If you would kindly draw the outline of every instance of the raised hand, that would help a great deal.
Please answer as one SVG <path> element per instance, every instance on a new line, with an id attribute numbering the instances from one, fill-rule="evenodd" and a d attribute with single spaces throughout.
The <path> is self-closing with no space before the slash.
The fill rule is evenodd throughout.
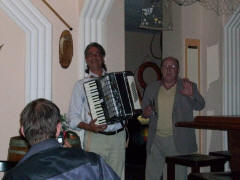
<path id="1" fill-rule="evenodd" d="M 192 97 L 193 93 L 192 87 L 192 83 L 189 79 L 185 78 L 183 80 L 183 89 L 181 91 L 182 94 L 188 96 Z"/>

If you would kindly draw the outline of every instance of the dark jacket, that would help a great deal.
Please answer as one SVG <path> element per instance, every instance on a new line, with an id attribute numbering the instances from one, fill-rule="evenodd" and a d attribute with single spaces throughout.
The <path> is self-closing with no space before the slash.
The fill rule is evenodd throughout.
<path id="1" fill-rule="evenodd" d="M 12 169 L 4 176 L 3 180 L 75 180 L 79 179 L 84 180 L 121 180 L 116 174 L 105 162 L 99 155 L 90 152 L 86 152 L 79 148 L 65 148 L 61 147 L 55 139 L 49 139 L 33 146 L 20 162 L 18 163 L 16 167 Z"/>
<path id="2" fill-rule="evenodd" d="M 205 102 L 203 98 L 198 91 L 195 83 L 193 83 L 193 97 L 191 98 L 182 94 L 180 92 L 183 87 L 182 79 L 178 79 L 177 82 L 176 91 L 173 108 L 172 115 L 173 135 L 175 144 L 177 151 L 184 154 L 187 153 L 197 152 L 197 147 L 195 134 L 195 130 L 190 128 L 175 127 L 175 122 L 185 121 L 190 122 L 188 121 L 193 121 L 193 110 L 200 110 L 204 108 Z M 157 98 L 159 90 L 162 85 L 160 81 L 157 81 L 152 83 L 146 88 L 143 99 L 142 104 L 143 108 L 144 108 L 154 101 L 155 106 L 156 104 L 156 109 L 159 109 L 158 105 Z M 150 153 L 151 147 L 156 134 L 157 122 L 157 115 L 155 116 L 151 116 L 150 118 L 148 135 L 147 148 L 147 153 Z"/>

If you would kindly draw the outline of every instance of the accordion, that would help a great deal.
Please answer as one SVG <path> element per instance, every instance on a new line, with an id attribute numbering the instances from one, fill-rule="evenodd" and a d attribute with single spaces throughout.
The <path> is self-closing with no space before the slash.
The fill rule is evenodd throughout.
<path id="1" fill-rule="evenodd" d="M 112 124 L 116 122 L 119 122 L 123 120 L 128 119 L 142 112 L 138 94 L 137 91 L 133 73 L 129 71 L 125 71 L 123 72 L 116 72 L 110 73 L 102 77 L 88 81 L 83 84 L 88 102 L 91 114 L 93 119 L 97 119 L 96 124 L 100 125 L 103 124 Z"/>

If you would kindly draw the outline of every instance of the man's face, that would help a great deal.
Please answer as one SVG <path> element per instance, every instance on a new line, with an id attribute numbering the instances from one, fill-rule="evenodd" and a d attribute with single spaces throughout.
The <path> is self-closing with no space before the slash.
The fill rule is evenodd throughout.
<path id="1" fill-rule="evenodd" d="M 104 63 L 104 59 L 99 50 L 97 50 L 99 49 L 95 47 L 91 47 L 88 51 L 85 60 L 86 58 L 86 62 L 91 72 L 92 71 L 97 71 L 102 69 L 102 64 Z"/>
<path id="2" fill-rule="evenodd" d="M 177 65 L 176 61 L 170 58 L 168 59 L 166 59 L 163 63 L 161 69 L 162 74 L 163 78 L 162 76 L 163 81 L 165 81 L 167 83 L 172 83 L 176 81 L 178 76 L 179 70 L 178 66 Z"/>

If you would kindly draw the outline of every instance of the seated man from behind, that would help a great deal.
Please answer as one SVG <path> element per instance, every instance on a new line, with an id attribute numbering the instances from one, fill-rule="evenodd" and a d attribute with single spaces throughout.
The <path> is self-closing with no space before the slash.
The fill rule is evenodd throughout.
<path id="1" fill-rule="evenodd" d="M 79 148 L 63 148 L 56 139 L 59 135 L 61 130 L 60 115 L 60 109 L 53 103 L 45 99 L 37 99 L 37 100 L 30 102 L 24 109 L 21 114 L 20 121 L 21 126 L 20 131 L 24 135 L 31 146 L 30 150 L 16 166 L 16 167 L 12 169 L 4 176 L 3 180 L 53 180 L 75 180 L 79 179 L 83 180 L 87 179 L 96 180 L 118 180 L 120 179 L 116 174 L 105 162 L 100 156 L 94 153 L 86 152 Z"/>

